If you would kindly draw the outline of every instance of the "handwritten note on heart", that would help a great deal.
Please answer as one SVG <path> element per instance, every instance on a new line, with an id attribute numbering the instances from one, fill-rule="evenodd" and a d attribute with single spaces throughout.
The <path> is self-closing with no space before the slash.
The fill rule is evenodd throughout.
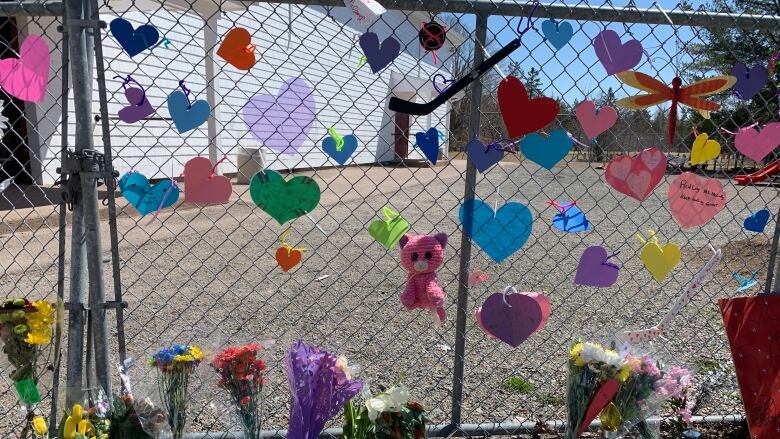
<path id="1" fill-rule="evenodd" d="M 564 129 L 558 129 L 551 132 L 546 138 L 537 133 L 532 133 L 524 137 L 521 142 L 520 147 L 521 152 L 530 160 L 544 168 L 550 170 L 560 161 L 566 156 L 573 146 L 573 140 Z"/>
<path id="2" fill-rule="evenodd" d="M 575 114 L 588 140 L 592 140 L 616 124 L 618 116 L 614 108 L 607 106 L 597 109 L 594 102 L 590 100 L 586 100 L 575 107 Z"/>
<path id="3" fill-rule="evenodd" d="M 276 220 L 280 225 L 313 211 L 317 206 L 320 200 L 321 192 L 319 187 L 315 180 L 306 176 L 296 176 L 288 181 L 282 175 L 275 171 L 267 169 L 255 174 L 250 183 L 250 194 L 254 203 Z"/>
<path id="4" fill-rule="evenodd" d="M 260 94 L 253 96 L 242 109 L 242 116 L 254 137 L 265 146 L 275 151 L 285 154 L 295 154 L 306 140 L 315 119 L 315 107 L 314 92 L 305 80 L 301 78 L 290 78 L 283 83 L 276 96 Z"/>
<path id="5" fill-rule="evenodd" d="M 178 186 L 170 179 L 163 180 L 153 185 L 151 185 L 146 177 L 138 172 L 129 172 L 122 177 L 118 182 L 118 186 L 123 195 L 127 200 L 142 216 L 173 205 L 177 202 L 180 192 Z"/>
<path id="6" fill-rule="evenodd" d="M 701 178 L 690 172 L 685 172 L 674 179 L 669 186 L 668 197 L 673 218 L 684 228 L 690 228 L 703 225 L 713 219 L 716 214 L 726 206 L 726 195 L 722 185 L 717 179 L 709 178 Z"/>
<path id="7" fill-rule="evenodd" d="M 608 256 L 607 252 L 602 246 L 590 246 L 582 254 L 578 265 L 574 280 L 574 284 L 598 287 L 603 288 L 611 286 L 617 281 L 620 267 L 608 261 L 611 258 L 616 255 Z"/>
<path id="8" fill-rule="evenodd" d="M 232 187 L 231 180 L 224 176 L 214 174 L 214 166 L 209 158 L 203 157 L 195 157 L 186 162 L 184 169 L 185 201 L 188 202 L 202 204 L 223 204 L 228 202 L 232 193 Z"/>
<path id="9" fill-rule="evenodd" d="M 237 27 L 230 30 L 225 36 L 217 51 L 217 55 L 238 69 L 247 71 L 251 69 L 256 62 L 255 49 L 251 41 L 251 36 L 248 30 L 244 28 Z"/>
<path id="10" fill-rule="evenodd" d="M 502 262 L 523 246 L 530 237 L 533 219 L 530 211 L 525 205 L 515 202 L 506 203 L 496 211 L 488 204 L 480 200 L 471 199 L 463 202 L 459 210 L 459 218 L 466 234 L 487 254 L 497 263 Z M 467 221 L 466 215 L 471 216 L 471 221 Z"/>
<path id="11" fill-rule="evenodd" d="M 705 163 L 718 157 L 721 152 L 721 147 L 720 143 L 714 140 L 710 140 L 708 135 L 705 133 L 700 133 L 693 142 L 690 159 L 691 165 L 695 165 Z"/>
<path id="12" fill-rule="evenodd" d="M 159 33 L 155 27 L 150 24 L 142 25 L 135 30 L 130 22 L 123 18 L 119 17 L 114 19 L 110 22 L 110 32 L 129 56 L 133 57 L 147 49 L 151 49 L 156 44 L 159 39 Z"/>
<path id="13" fill-rule="evenodd" d="M 551 310 L 550 299 L 542 293 L 532 292 L 518 293 L 514 287 L 508 287 L 506 291 L 499 293 L 495 293 L 488 297 L 481 307 L 476 310 L 475 315 L 478 325 L 485 333 L 516 348 L 526 340 L 535 332 L 543 328 L 548 320 Z"/>
<path id="14" fill-rule="evenodd" d="M 641 44 L 638 40 L 634 39 L 629 40 L 625 43 L 621 43 L 620 38 L 616 32 L 611 30 L 603 30 L 593 40 L 593 44 L 598 58 L 604 67 L 608 75 L 613 75 L 634 68 L 640 61 L 643 53 L 643 49 Z"/>
<path id="15" fill-rule="evenodd" d="M 665 174 L 667 158 L 663 152 L 655 148 L 647 148 L 633 158 L 627 155 L 621 155 L 616 157 L 609 162 L 605 171 L 605 178 L 608 184 L 620 192 L 641 201 L 647 198 L 652 191 L 658 184 Z"/>
<path id="16" fill-rule="evenodd" d="M 765 158 L 780 144 L 780 122 L 772 122 L 767 124 L 759 130 L 749 127 L 741 128 L 737 133 L 735 139 L 735 145 L 737 150 L 746 156 L 757 162 L 761 162 Z"/>
<path id="17" fill-rule="evenodd" d="M 50 54 L 48 46 L 44 40 L 38 35 L 29 35 L 24 40 L 19 50 L 19 58 L 7 58 L 0 60 L 0 85 L 8 94 L 24 101 L 35 102 L 42 102 L 45 98 L 50 62 Z"/>
<path id="18" fill-rule="evenodd" d="M 500 110 L 510 138 L 514 139 L 539 130 L 554 121 L 559 112 L 559 105 L 557 101 L 547 97 L 529 98 L 525 87 L 518 78 L 510 76 L 500 82 L 497 92 Z"/>

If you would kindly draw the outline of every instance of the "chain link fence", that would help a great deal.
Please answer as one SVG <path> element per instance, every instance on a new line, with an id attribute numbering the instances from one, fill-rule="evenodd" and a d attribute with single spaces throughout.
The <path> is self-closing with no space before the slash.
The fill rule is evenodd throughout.
<path id="1" fill-rule="evenodd" d="M 197 343 L 210 353 L 228 344 L 273 339 L 277 342 L 269 351 L 264 426 L 274 434 L 286 428 L 290 402 L 281 359 L 289 342 L 301 338 L 347 356 L 374 391 L 402 380 L 425 407 L 435 435 L 551 434 L 565 417 L 565 364 L 569 348 L 576 339 L 609 340 L 617 331 L 653 327 L 710 255 L 708 244 L 723 249 L 725 257 L 717 272 L 653 347 L 660 356 L 696 368 L 697 415 L 723 415 L 709 422 L 739 422 L 742 410 L 716 299 L 739 295 L 732 273 L 756 276 L 761 289 L 771 290 L 772 220 L 763 235 L 745 231 L 741 222 L 756 210 L 768 208 L 776 222 L 780 199 L 774 185 L 735 186 L 733 177 L 765 166 L 740 156 L 726 130 L 777 119 L 776 77 L 748 104 L 726 94 L 715 98 L 726 107 L 709 120 L 682 111 L 673 146 L 665 143 L 668 107 L 638 111 L 618 110 L 618 123 L 594 142 L 588 143 L 572 111 L 585 98 L 606 106 L 637 91 L 607 75 L 593 53 L 592 39 L 605 27 L 642 43 L 645 53 L 636 69 L 667 83 L 677 74 L 687 81 L 728 72 L 735 61 L 765 63 L 776 46 L 777 11 L 755 10 L 716 13 L 690 4 L 662 10 L 658 4 L 553 3 L 539 8 L 538 15 L 568 21 L 575 36 L 559 51 L 543 38 L 539 19 L 510 57 L 429 116 L 406 116 L 387 109 L 390 95 L 425 103 L 438 95 L 431 81 L 436 73 L 455 80 L 517 37 L 516 29 L 530 5 L 514 1 L 383 1 L 388 10 L 370 27 L 381 39 L 392 35 L 401 43 L 401 55 L 377 75 L 360 62 L 359 29 L 340 0 L 294 4 L 213 0 L 100 0 L 97 5 L 101 21 L 122 17 L 136 26 L 152 23 L 160 32 L 160 44 L 131 58 L 108 32 L 89 31 L 101 36 L 94 68 L 106 78 L 93 84 L 90 119 L 96 121 L 93 143 L 107 147 L 108 170 L 141 172 L 150 179 L 178 179 L 183 194 L 174 206 L 143 217 L 108 185 L 99 213 L 104 283 L 115 291 L 108 310 L 110 364 L 136 361 L 129 371 L 137 397 L 155 396 L 154 374 L 144 360 L 159 348 L 175 343 Z M 63 44 L 56 30 L 60 18 L 29 17 L 10 19 L 20 32 L 5 42 L 6 58 L 25 32 L 50 37 L 52 67 L 46 103 L 34 106 L 7 100 L 2 114 L 10 119 L 0 149 L 12 159 L 4 170 L 14 181 L 1 195 L 3 280 L 15 296 L 48 297 L 60 293 L 87 263 L 65 258 L 64 212 L 56 180 L 63 134 L 73 147 L 79 108 L 62 111 Z M 507 136 L 497 103 L 497 86 L 509 74 L 521 78 L 532 95 L 554 97 L 562 111 L 544 133 L 561 127 L 581 141 L 551 172 L 513 153 L 487 172 L 478 174 L 466 159 L 465 145 L 477 136 L 486 144 Z M 447 295 L 448 322 L 436 329 L 424 312 L 403 312 L 398 298 L 407 281 L 396 250 L 385 250 L 365 230 L 387 206 L 400 213 L 418 234 L 444 232 L 450 237 L 439 276 Z M 292 222 L 288 243 L 304 249 L 302 263 L 285 274 L 273 258 L 285 230 L 252 202 L 247 182 L 262 168 L 315 178 L 323 193 L 318 208 Z M 721 180 L 728 198 L 727 206 L 707 225 L 683 231 L 669 214 L 666 192 L 674 176 L 687 169 L 694 128 L 722 142 L 721 158 L 692 170 Z M 533 233 L 524 247 L 499 265 L 462 237 L 458 211 L 465 192 L 498 207 L 509 201 L 524 203 L 534 215 Z M 264 95 L 275 96 L 290 78 L 303 79 L 314 99 L 313 125 L 294 155 L 264 147 L 243 116 L 243 107 Z M 521 291 L 545 291 L 554 306 L 548 324 L 515 350 L 486 336 L 474 324 L 473 308 L 509 284 Z M 603 179 L 605 161 L 654 145 L 674 158 L 660 186 L 641 204 L 612 190 Z M 194 437 L 223 437 L 237 425 L 211 370 L 201 366 L 193 389 L 189 420 Z M 205 205 L 182 202 L 188 188 L 181 178 L 186 161 L 197 156 L 210 157 L 217 173 L 231 176 L 234 188 L 228 204 Z M 573 285 L 579 255 L 591 244 L 619 253 L 620 279 L 613 287 L 601 289 Z M 660 285 L 642 266 L 636 234 L 651 229 L 682 248 L 682 262 Z M 191 97 L 214 103 L 208 122 L 182 135 L 174 128 L 165 100 L 183 83 Z M 258 62 L 248 71 L 240 71 L 215 54 L 225 34 L 234 27 L 248 28 Z M 547 201 L 575 201 L 593 225 L 592 232 L 564 233 L 551 225 L 556 211 Z M 330 128 L 358 137 L 358 147 L 345 168 L 323 154 L 322 142 Z M 141 86 L 155 113 L 136 124 L 123 122 L 117 115 L 133 98 L 124 88 Z M 421 25 L 432 20 L 447 24 L 447 42 L 434 59 L 417 41 Z M 416 144 L 415 133 L 433 128 L 442 134 L 437 164 L 432 167 Z M 465 277 L 474 269 L 486 272 L 490 280 L 475 288 L 466 288 Z M 6 413 L 13 411 L 13 393 L 5 386 L 0 403 Z M 296 106 L 279 124 L 297 123 L 306 117 Z M 101 371 L 85 367 L 87 388 L 100 381 Z M 87 345 L 87 360 L 100 353 Z M 9 432 L 19 424 L 8 420 Z"/>

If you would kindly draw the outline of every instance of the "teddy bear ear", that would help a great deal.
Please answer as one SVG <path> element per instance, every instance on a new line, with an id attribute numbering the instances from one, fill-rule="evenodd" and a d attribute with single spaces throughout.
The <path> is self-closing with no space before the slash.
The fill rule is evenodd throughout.
<path id="1" fill-rule="evenodd" d="M 402 248 L 408 243 L 409 239 L 410 239 L 408 234 L 404 234 L 400 239 L 399 242 L 400 248 Z"/>
<path id="2" fill-rule="evenodd" d="M 448 236 L 444 233 L 438 233 L 434 235 L 434 237 L 440 244 L 442 248 L 446 247 Z"/>

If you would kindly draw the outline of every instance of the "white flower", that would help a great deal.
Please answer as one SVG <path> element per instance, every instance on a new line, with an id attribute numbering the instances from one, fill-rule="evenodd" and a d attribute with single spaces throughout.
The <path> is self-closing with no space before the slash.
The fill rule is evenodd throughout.
<path id="1" fill-rule="evenodd" d="M 360 370 L 360 365 L 354 365 L 350 366 L 346 357 L 344 356 L 339 356 L 336 362 L 336 366 L 343 371 L 345 375 L 347 380 L 351 380 L 353 376 L 357 375 Z"/>
<path id="2" fill-rule="evenodd" d="M 368 410 L 369 419 L 373 422 L 382 412 L 400 412 L 404 404 L 406 404 L 410 399 L 410 394 L 404 385 L 400 385 L 392 388 L 385 393 L 381 393 L 366 401 L 366 406 Z"/>
<path id="3" fill-rule="evenodd" d="M 600 345 L 590 342 L 582 343 L 582 347 L 580 354 L 585 363 L 602 363 L 619 368 L 623 366 L 626 362 L 625 358 L 619 355 L 616 351 L 605 349 Z"/>

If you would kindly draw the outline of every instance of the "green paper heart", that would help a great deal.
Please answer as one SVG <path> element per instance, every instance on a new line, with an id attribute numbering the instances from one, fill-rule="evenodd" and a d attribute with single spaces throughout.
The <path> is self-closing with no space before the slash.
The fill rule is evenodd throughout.
<path id="1" fill-rule="evenodd" d="M 388 207 L 384 207 L 383 210 L 386 220 L 377 220 L 369 224 L 368 231 L 371 236 L 389 250 L 394 248 L 397 245 L 401 238 L 410 228 L 408 222 L 397 213 Z"/>
<path id="2" fill-rule="evenodd" d="M 321 194 L 320 188 L 314 179 L 306 176 L 296 176 L 289 180 L 285 180 L 283 176 L 274 170 L 264 170 L 255 174 L 250 183 L 250 194 L 254 203 L 276 220 L 281 225 L 289 221 L 313 211 L 318 205 Z"/>

